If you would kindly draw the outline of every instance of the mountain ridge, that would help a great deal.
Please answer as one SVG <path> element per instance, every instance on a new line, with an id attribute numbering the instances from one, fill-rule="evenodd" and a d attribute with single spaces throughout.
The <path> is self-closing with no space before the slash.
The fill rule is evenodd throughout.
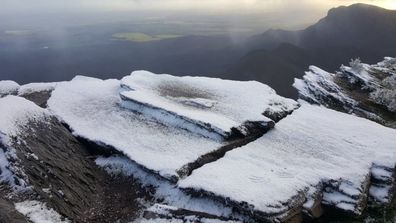
<path id="1" fill-rule="evenodd" d="M 392 56 L 396 55 L 396 42 L 393 40 L 396 35 L 396 26 L 393 25 L 396 20 L 396 10 L 390 10 L 366 4 L 355 4 L 350 6 L 343 6 L 330 9 L 327 15 L 316 23 L 302 30 L 294 31 L 271 29 L 259 35 L 253 37 L 246 43 L 246 47 L 252 50 L 246 54 L 237 62 L 230 66 L 226 72 L 225 77 L 234 79 L 251 80 L 256 80 L 273 86 L 275 90 L 282 95 L 288 97 L 297 98 L 296 91 L 289 87 L 295 77 L 301 77 L 308 65 L 315 64 L 327 70 L 333 71 L 337 69 L 339 65 L 350 59 L 359 57 L 370 64 L 380 60 L 385 56 Z M 297 53 L 304 57 L 297 64 L 295 59 L 291 59 L 289 54 L 293 55 Z M 295 47 L 285 48 L 285 43 Z M 251 54 L 258 51 L 262 52 L 259 54 Z M 282 81 L 288 84 L 282 85 Z M 304 59 L 311 59 L 304 61 Z"/>

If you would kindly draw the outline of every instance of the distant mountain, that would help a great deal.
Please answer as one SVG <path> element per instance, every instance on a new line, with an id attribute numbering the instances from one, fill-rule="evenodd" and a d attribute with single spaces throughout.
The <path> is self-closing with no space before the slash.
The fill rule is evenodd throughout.
<path id="1" fill-rule="evenodd" d="M 313 48 L 329 46 L 350 46 L 367 49 L 378 49 L 378 47 L 396 47 L 396 43 L 393 38 L 396 34 L 396 26 L 394 25 L 396 20 L 396 10 L 389 10 L 375 6 L 363 4 L 355 4 L 350 6 L 343 6 L 329 10 L 328 15 L 324 18 L 320 20 L 315 24 L 303 30 L 295 31 L 276 30 L 271 29 L 259 35 L 253 36 L 248 43 L 248 46 L 252 48 L 262 48 L 271 49 L 282 43 L 286 42 L 298 46 L 306 48 Z"/>
<path id="2" fill-rule="evenodd" d="M 273 50 L 256 50 L 249 53 L 245 56 L 227 72 L 228 78 L 246 80 L 255 80 L 270 84 L 272 88 L 276 89 L 278 94 L 289 96 L 297 95 L 295 89 L 288 87 L 292 85 L 294 77 L 302 76 L 302 72 L 315 58 L 305 50 L 291 44 L 286 43 L 279 46 L 279 47 Z"/>
<path id="3" fill-rule="evenodd" d="M 281 95 L 291 97 L 297 97 L 296 92 L 288 85 L 293 82 L 293 77 L 301 77 L 307 66 L 311 64 L 316 64 L 327 70 L 336 70 L 340 64 L 348 62 L 352 58 L 359 57 L 368 63 L 372 63 L 381 59 L 384 55 L 391 56 L 396 56 L 396 41 L 394 40 L 396 35 L 396 11 L 363 4 L 355 4 L 347 7 L 344 6 L 332 9 L 328 13 L 328 15 L 317 23 L 303 30 L 297 31 L 269 30 L 261 35 L 253 36 L 247 43 L 247 48 L 254 49 L 243 57 L 226 72 L 231 78 L 242 79 L 254 79 L 269 84 L 278 91 Z"/>

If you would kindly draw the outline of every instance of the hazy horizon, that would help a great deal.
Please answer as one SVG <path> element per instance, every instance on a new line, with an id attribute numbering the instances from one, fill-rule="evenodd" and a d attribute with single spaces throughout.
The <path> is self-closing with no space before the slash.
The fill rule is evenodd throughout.
<path id="1" fill-rule="evenodd" d="M 363 1 L 341 0 L 296 1 L 286 0 L 237 0 L 233 1 L 221 0 L 121 0 L 73 0 L 65 1 L 37 0 L 33 2 L 26 0 L 0 0 L 4 3 L 0 9 L 0 31 L 24 29 L 48 29 L 97 24 L 129 22 L 162 23 L 187 23 L 192 25 L 206 23 L 212 23 L 220 26 L 232 33 L 236 31 L 249 34 L 262 32 L 270 28 L 279 28 L 295 30 L 301 29 L 314 23 L 319 19 L 325 16 L 328 10 L 334 7 L 359 3 L 365 3 L 375 5 L 389 9 L 396 9 L 396 0 L 369 0 Z"/>

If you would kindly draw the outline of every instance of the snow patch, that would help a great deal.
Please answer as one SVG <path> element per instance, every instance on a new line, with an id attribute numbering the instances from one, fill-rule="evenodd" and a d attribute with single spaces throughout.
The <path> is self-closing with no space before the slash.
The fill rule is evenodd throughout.
<path id="1" fill-rule="evenodd" d="M 70 221 L 66 219 L 63 219 L 61 215 L 51 208 L 48 208 L 45 203 L 43 203 L 39 201 L 25 201 L 23 202 L 15 203 L 15 207 L 17 211 L 29 218 L 29 220 L 33 222 L 34 223 L 69 223 Z"/>
<path id="2" fill-rule="evenodd" d="M 374 198 L 375 201 L 383 203 L 388 203 L 389 201 L 389 196 L 391 192 L 392 187 L 390 186 L 376 186 L 372 185 L 369 190 L 369 193 L 372 198 Z"/>
<path id="3" fill-rule="evenodd" d="M 0 80 L 0 97 L 11 94 L 12 95 L 18 94 L 17 93 L 20 86 L 19 84 L 13 81 L 9 80 Z"/>
<path id="4" fill-rule="evenodd" d="M 49 115 L 49 112 L 41 108 L 32 102 L 20 97 L 10 95 L 0 98 L 0 132 L 7 136 L 7 137 L 16 136 L 20 133 L 22 127 L 30 121 L 41 120 Z"/>

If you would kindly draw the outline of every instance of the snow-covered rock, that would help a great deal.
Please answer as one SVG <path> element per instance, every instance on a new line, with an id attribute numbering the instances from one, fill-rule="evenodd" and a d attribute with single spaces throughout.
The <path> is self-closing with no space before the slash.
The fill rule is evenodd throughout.
<path id="1" fill-rule="evenodd" d="M 372 163 L 393 168 L 396 162 L 396 151 L 395 147 L 396 131 L 367 120 L 302 102 L 302 106 L 291 115 L 279 122 L 275 128 L 256 141 L 227 153 L 224 157 L 216 162 L 208 164 L 196 170 L 188 177 L 179 182 L 179 186 L 189 191 L 198 191 L 225 199 L 246 211 L 254 211 L 259 216 L 270 219 L 282 216 L 299 206 L 312 206 L 306 203 L 317 186 L 323 184 L 324 195 L 322 203 L 357 214 L 361 213 L 364 208 L 361 202 L 367 195 L 368 180 Z"/>
<path id="2" fill-rule="evenodd" d="M 326 72 L 314 66 L 310 66 L 310 71 L 306 72 L 305 76 L 301 79 L 296 79 L 293 86 L 298 90 L 300 98 L 315 104 L 320 104 L 330 108 L 364 117 L 390 127 L 396 128 L 396 71 L 395 58 L 385 58 L 382 62 L 372 65 L 361 63 L 360 60 L 351 60 L 350 67 L 342 65 L 339 71 L 334 74 Z"/>
<path id="3" fill-rule="evenodd" d="M 376 165 L 374 165 L 371 170 L 371 184 L 369 190 L 369 194 L 372 201 L 373 205 L 379 205 L 388 204 L 392 201 L 394 196 L 395 178 L 395 167 L 391 167 Z"/>
<path id="4" fill-rule="evenodd" d="M 215 78 L 197 77 L 177 77 L 169 75 L 159 75 L 144 71 L 137 71 L 128 76 L 124 77 L 121 81 L 124 90 L 120 94 L 123 101 L 122 105 L 125 107 L 152 117 L 161 122 L 169 126 L 179 127 L 204 136 L 215 138 L 227 138 L 231 137 L 233 133 L 245 135 L 249 134 L 249 123 L 258 123 L 263 126 L 272 125 L 272 120 L 262 114 L 270 116 L 274 114 L 285 113 L 290 113 L 299 106 L 296 101 L 278 96 L 275 91 L 266 85 L 253 81 L 246 82 L 225 80 Z"/>
<path id="5" fill-rule="evenodd" d="M 121 101 L 119 96 L 120 86 L 120 80 L 101 80 L 93 78 L 82 77 L 78 77 L 69 82 L 59 84 L 53 92 L 48 104 L 50 110 L 68 124 L 74 135 L 102 145 L 106 145 L 112 147 L 128 156 L 131 160 L 148 169 L 158 173 L 162 176 L 168 178 L 173 178 L 177 175 L 177 171 L 186 164 L 194 161 L 201 156 L 205 154 L 213 151 L 223 146 L 222 142 L 195 135 L 179 128 L 169 127 L 147 118 L 143 115 L 124 108 L 120 105 Z"/>
<path id="6" fill-rule="evenodd" d="M 26 181 L 25 174 L 23 170 L 19 166 L 14 163 L 20 162 L 16 154 L 16 150 L 12 146 L 12 139 L 17 137 L 18 135 L 22 134 L 23 128 L 25 126 L 31 121 L 37 121 L 44 120 L 48 117 L 49 113 L 43 109 L 36 106 L 34 103 L 22 98 L 16 96 L 8 95 L 0 99 L 0 171 L 0 183 L 7 183 L 13 190 L 22 191 L 29 189 L 29 187 Z"/>
<path id="7" fill-rule="evenodd" d="M 26 125 L 29 121 L 34 120 L 41 120 L 51 114 L 44 109 L 37 106 L 32 102 L 20 97 L 10 95 L 0 99 L 0 116 L 1 114 L 0 123 L 0 132 L 4 135 L 9 137 L 16 136 L 21 132 L 21 126 Z"/>
<path id="8" fill-rule="evenodd" d="M 13 81 L 9 80 L 0 80 L 0 97 L 2 97 L 6 95 L 16 95 L 20 86 L 19 84 Z"/>
<path id="9" fill-rule="evenodd" d="M 326 105 L 327 107 L 342 106 L 356 106 L 357 102 L 342 92 L 342 88 L 335 83 L 336 75 L 327 72 L 315 66 L 310 66 L 303 79 L 296 79 L 293 85 L 299 92 L 299 97 L 309 102 Z"/>
<path id="10" fill-rule="evenodd" d="M 44 82 L 42 83 L 31 83 L 20 86 L 19 90 L 18 91 L 18 95 L 21 96 L 34 93 L 35 92 L 40 92 L 45 91 L 50 92 L 55 89 L 56 85 L 60 82 Z"/>

